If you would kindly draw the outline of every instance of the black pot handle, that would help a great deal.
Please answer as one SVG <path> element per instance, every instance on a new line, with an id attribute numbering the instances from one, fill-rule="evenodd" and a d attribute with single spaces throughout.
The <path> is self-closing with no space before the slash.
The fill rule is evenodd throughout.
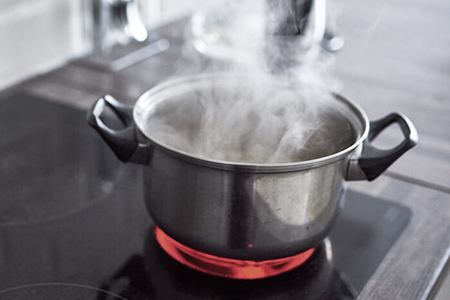
<path id="1" fill-rule="evenodd" d="M 363 179 L 371 181 L 378 177 L 381 174 L 402 155 L 417 144 L 418 140 L 418 135 L 415 127 L 411 121 L 404 115 L 400 113 L 392 113 L 378 120 L 370 122 L 370 127 L 367 139 L 363 142 L 360 157 L 350 159 L 347 174 L 347 180 L 359 180 Z M 404 138 L 398 145 L 391 149 L 384 150 L 376 148 L 371 143 L 381 132 L 393 123 L 397 123 L 400 127 L 403 134 Z"/>
<path id="2" fill-rule="evenodd" d="M 110 95 L 105 95 L 97 100 L 92 106 L 87 115 L 88 124 L 94 128 L 108 145 L 121 162 L 131 162 L 145 164 L 149 161 L 149 144 L 144 144 L 139 142 L 136 133 L 136 126 L 133 119 L 133 111 L 132 107 L 127 106 L 119 102 Z M 124 127 L 120 129 L 113 129 L 107 126 L 103 121 L 101 117 L 106 107 L 110 108 L 123 125 Z"/>

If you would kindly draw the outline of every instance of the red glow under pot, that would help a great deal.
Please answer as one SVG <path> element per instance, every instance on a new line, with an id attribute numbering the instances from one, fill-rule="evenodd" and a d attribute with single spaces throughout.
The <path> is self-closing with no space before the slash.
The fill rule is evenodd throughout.
<path id="1" fill-rule="evenodd" d="M 160 246 L 167 254 L 180 263 L 198 271 L 212 275 L 222 277 L 236 279 L 257 279 L 270 277 L 284 273 L 293 269 L 305 263 L 312 255 L 315 249 L 310 249 L 292 256 L 287 257 L 261 261 L 243 260 L 220 257 L 195 250 L 184 245 L 178 242 L 169 236 L 158 227 L 155 227 L 154 232 L 156 239 Z"/>

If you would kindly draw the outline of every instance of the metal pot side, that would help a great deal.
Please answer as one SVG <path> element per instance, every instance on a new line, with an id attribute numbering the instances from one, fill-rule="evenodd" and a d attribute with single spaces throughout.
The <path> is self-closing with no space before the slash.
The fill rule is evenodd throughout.
<path id="1" fill-rule="evenodd" d="M 289 256 L 315 246 L 327 235 L 340 207 L 344 192 L 345 160 L 340 160 L 314 169 L 284 173 L 257 173 L 235 172 L 200 166 L 181 159 L 176 159 L 161 150 L 155 150 L 149 165 L 144 171 L 144 188 L 147 208 L 156 224 L 164 231 L 181 243 L 198 250 L 224 257 L 243 259 L 260 260 Z"/>

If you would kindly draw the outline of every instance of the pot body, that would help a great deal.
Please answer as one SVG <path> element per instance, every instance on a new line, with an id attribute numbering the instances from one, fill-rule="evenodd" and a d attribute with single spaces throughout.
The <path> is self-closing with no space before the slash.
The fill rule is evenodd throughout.
<path id="1" fill-rule="evenodd" d="M 208 253 L 223 257 L 243 259 L 260 260 L 289 256 L 315 246 L 327 235 L 338 212 L 344 191 L 344 180 L 347 157 L 319 167 L 306 170 L 281 173 L 265 173 L 237 172 L 198 165 L 185 160 L 176 158 L 165 152 L 155 148 L 150 161 L 144 172 L 145 201 L 150 214 L 157 225 L 176 240 L 192 248 Z"/>
<path id="2" fill-rule="evenodd" d="M 399 113 L 392 113 L 378 120 L 369 122 L 363 110 L 349 100 L 334 94 L 334 105 L 339 106 L 343 122 L 350 123 L 355 135 L 354 142 L 338 152 L 308 160 L 276 164 L 258 164 L 221 161 L 198 156 L 173 148 L 158 141 L 147 132 L 143 116 L 151 106 L 188 91 L 194 95 L 206 87 L 228 86 L 231 77 L 233 82 L 244 82 L 251 77 L 236 78 L 228 76 L 215 75 L 189 77 L 159 85 L 141 96 L 134 108 L 123 105 L 111 96 L 107 95 L 97 100 L 88 114 L 88 122 L 101 136 L 121 161 L 144 164 L 144 187 L 146 206 L 156 225 L 177 241 L 191 248 L 221 257 L 258 261 L 290 256 L 317 246 L 329 232 L 342 204 L 346 180 L 373 180 L 381 174 L 404 153 L 416 145 L 418 139 L 415 127 L 407 117 Z M 392 124 L 399 124 L 404 138 L 392 149 L 378 149 L 370 142 Z M 120 129 L 113 129 L 101 121 L 106 107 L 110 107 L 124 127 Z M 275 90 L 290 88 L 273 82 Z"/>

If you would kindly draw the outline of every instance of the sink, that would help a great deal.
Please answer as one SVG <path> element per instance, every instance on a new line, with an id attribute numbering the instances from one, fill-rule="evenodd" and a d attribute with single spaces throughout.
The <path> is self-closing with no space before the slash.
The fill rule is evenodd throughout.
<path id="1" fill-rule="evenodd" d="M 47 222 L 82 210 L 105 198 L 112 189 L 115 181 L 123 169 L 121 165 L 86 123 L 84 111 L 57 103 L 21 92 L 0 95 L 0 227 L 11 225 Z"/>

